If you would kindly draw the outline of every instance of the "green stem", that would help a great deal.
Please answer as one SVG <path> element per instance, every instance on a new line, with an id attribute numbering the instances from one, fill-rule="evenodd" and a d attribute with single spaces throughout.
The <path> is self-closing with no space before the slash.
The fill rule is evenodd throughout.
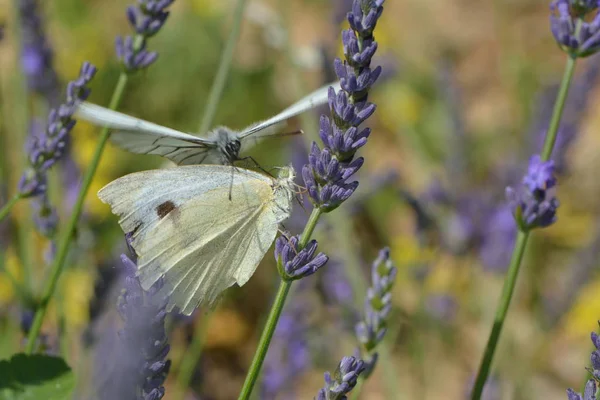
<path id="1" fill-rule="evenodd" d="M 275 300 L 269 314 L 256 351 L 238 400 L 245 400 L 249 399 L 256 381 L 258 377 L 278 321 L 283 309 L 284 304 L 291 287 L 292 282 L 281 280 Z"/>
<path id="2" fill-rule="evenodd" d="M 53 295 L 59 278 L 64 267 L 70 245 L 73 239 L 78 221 L 83 208 L 83 204 L 100 161 L 105 146 L 109 138 L 110 133 L 108 128 L 103 128 L 91 162 L 83 180 L 77 199 L 71 212 L 67 227 L 63 233 L 60 241 L 56 256 L 52 265 L 50 278 L 47 282 L 29 334 L 25 353 L 30 354 L 34 351 L 36 343 L 49 302 Z M 110 109 L 115 110 L 118 106 L 122 97 L 129 76 L 124 72 L 119 75 L 119 79 L 109 105 Z"/>
<path id="3" fill-rule="evenodd" d="M 0 222 L 9 214 L 11 210 L 14 206 L 22 197 L 18 194 L 14 196 L 0 209 Z"/>
<path id="4" fill-rule="evenodd" d="M 211 128 L 216 112 L 229 72 L 232 61 L 235 48 L 239 35 L 242 21 L 247 1 L 245 0 L 237 0 L 235 8 L 231 30 L 221 57 L 218 70 L 212 86 L 208 101 L 200 124 L 199 133 L 204 134 Z"/>
<path id="5" fill-rule="evenodd" d="M 545 161 L 549 160 L 556 141 L 559 126 L 571 81 L 575 70 L 576 58 L 568 57 L 565 69 L 559 90 L 556 102 L 555 103 L 552 116 L 541 156 L 542 160 Z"/>
<path id="6" fill-rule="evenodd" d="M 503 289 L 497 309 L 493 325 L 479 369 L 471 397 L 472 400 L 479 400 L 488 377 L 496 347 L 498 342 L 504 321 L 506 317 L 516 282 L 519 270 L 529 235 L 529 232 L 519 231 L 513 252 L 507 276 L 504 283 Z M 541 156 L 542 160 L 547 161 L 550 157 L 552 153 L 561 119 L 575 67 L 576 59 L 569 55 L 553 111 L 549 128 L 545 138 L 543 149 Z"/>
<path id="7" fill-rule="evenodd" d="M 202 321 L 199 328 L 195 329 L 192 341 L 189 347 L 186 351 L 181 362 L 177 378 L 178 394 L 177 398 L 181 400 L 185 399 L 186 392 L 189 385 L 194 371 L 203 349 L 210 321 L 213 314 L 212 313 Z"/>
<path id="8" fill-rule="evenodd" d="M 288 294 L 291 287 L 292 281 L 287 281 L 281 280 L 279 288 L 273 305 L 268 316 L 266 323 L 260 338 L 259 343 L 240 394 L 238 400 L 247 400 L 249 399 L 260 372 L 268 349 Z M 322 213 L 320 209 L 316 208 L 312 210 L 308 221 L 301 235 L 299 244 L 299 248 L 305 247 L 311 236 Z"/>
<path id="9" fill-rule="evenodd" d="M 524 254 L 526 245 L 529 237 L 529 233 L 519 231 L 506 278 L 504 283 L 499 305 L 498 305 L 493 325 L 475 383 L 471 399 L 479 399 L 481 395 L 486 381 L 489 374 L 489 371 L 496 347 L 515 287 L 521 262 Z"/>

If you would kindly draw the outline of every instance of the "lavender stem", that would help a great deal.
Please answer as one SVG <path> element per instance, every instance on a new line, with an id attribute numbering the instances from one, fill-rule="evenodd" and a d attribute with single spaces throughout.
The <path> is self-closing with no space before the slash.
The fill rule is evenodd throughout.
<path id="1" fill-rule="evenodd" d="M 576 58 L 568 57 L 564 73 L 558 95 L 555 103 L 551 120 L 541 155 L 542 160 L 545 161 L 549 160 L 556 141 L 559 126 L 571 81 L 575 70 Z"/>
<path id="2" fill-rule="evenodd" d="M 108 128 L 103 128 L 96 149 L 89 167 L 85 175 L 66 228 L 63 233 L 51 269 L 50 279 L 46 281 L 40 303 L 37 309 L 31 329 L 28 336 L 27 346 L 25 350 L 26 354 L 31 354 L 34 350 L 48 306 L 49 302 L 53 295 L 59 278 L 64 267 L 71 242 L 73 240 L 76 227 L 83 208 L 83 204 L 88 192 L 97 169 L 105 146 L 110 136 L 110 132 Z M 120 74 L 119 79 L 109 105 L 110 110 L 115 110 L 118 106 L 122 97 L 128 78 L 128 74 L 124 71 Z M 141 42 L 144 39 L 139 35 L 136 36 L 136 44 Z"/>
<path id="3" fill-rule="evenodd" d="M 512 255 L 511 260 L 494 320 L 492 328 L 479 369 L 471 397 L 472 400 L 479 400 L 482 394 L 484 386 L 488 378 L 491 365 L 497 344 L 501 333 L 502 327 L 508 311 L 518 276 L 520 266 L 530 233 L 530 230 L 525 231 L 520 228 L 515 244 Z M 561 118 L 576 64 L 576 57 L 568 56 L 565 69 L 553 111 L 549 128 L 545 138 L 543 149 L 541 156 L 542 161 L 548 161 L 552 153 L 554 147 Z"/>
<path id="4" fill-rule="evenodd" d="M 292 281 L 286 281 L 282 279 L 272 307 L 269 314 L 264 328 L 260 338 L 259 343 L 241 391 L 238 400 L 247 400 L 249 399 L 260 372 L 268 349 L 288 294 L 291 287 Z M 313 232 L 322 213 L 321 208 L 314 208 L 311 213 L 308 221 L 302 233 L 298 247 L 302 248 L 306 247 Z"/>
<path id="5" fill-rule="evenodd" d="M 217 107 L 223 91 L 232 61 L 235 48 L 239 36 L 241 25 L 247 1 L 245 0 L 237 0 L 234 12 L 231 30 L 221 57 L 218 70 L 212 86 L 207 105 L 204 111 L 199 129 L 200 134 L 206 134 L 212 126 L 216 112 Z"/>
<path id="6" fill-rule="evenodd" d="M 11 198 L 0 210 L 0 222 L 9 214 L 11 210 L 18 201 L 22 198 L 20 195 L 21 194 L 17 194 Z"/>

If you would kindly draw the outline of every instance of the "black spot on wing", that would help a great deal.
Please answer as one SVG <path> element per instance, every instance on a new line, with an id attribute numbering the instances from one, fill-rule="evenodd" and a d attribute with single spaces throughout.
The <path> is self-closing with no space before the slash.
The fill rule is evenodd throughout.
<path id="1" fill-rule="evenodd" d="M 168 214 L 176 208 L 175 204 L 172 201 L 168 200 L 156 207 L 156 212 L 159 218 L 161 219 L 168 215 Z"/>

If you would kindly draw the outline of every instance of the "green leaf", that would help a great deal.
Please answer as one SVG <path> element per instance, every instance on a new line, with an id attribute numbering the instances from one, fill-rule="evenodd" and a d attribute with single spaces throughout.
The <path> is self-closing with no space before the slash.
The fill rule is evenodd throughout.
<path id="1" fill-rule="evenodd" d="M 13 356 L 10 361 L 6 360 L 0 360 L 0 400 L 61 400 L 70 399 L 75 383 L 74 376 L 71 369 L 62 358 L 39 354 L 33 355 L 27 355 L 20 353 Z"/>

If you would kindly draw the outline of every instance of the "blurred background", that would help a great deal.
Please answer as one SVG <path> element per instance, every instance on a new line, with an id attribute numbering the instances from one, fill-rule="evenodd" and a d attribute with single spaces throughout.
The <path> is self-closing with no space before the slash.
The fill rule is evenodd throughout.
<path id="1" fill-rule="evenodd" d="M 556 45 L 549 29 L 549 1 L 388 0 L 375 34 L 380 47 L 374 62 L 385 71 L 369 97 L 379 107 L 369 123 L 373 130 L 370 141 L 359 153 L 365 158 L 356 194 L 340 208 L 323 218 L 315 235 L 330 261 L 320 272 L 295 284 L 267 357 L 256 399 L 311 399 L 323 384 L 323 371 L 333 371 L 342 355 L 351 355 L 356 344 L 354 326 L 362 312 L 370 265 L 380 248 L 389 246 L 399 273 L 393 292 L 394 307 L 378 367 L 361 391 L 363 399 L 462 399 L 468 392 L 488 335 L 517 230 L 504 197 L 504 187 L 518 183 L 532 154 L 540 151 L 566 58 Z M 589 332 L 597 329 L 600 312 L 598 257 L 600 250 L 600 180 L 596 179 L 600 165 L 599 114 L 594 114 L 600 59 L 594 57 L 578 62 L 553 158 L 558 166 L 560 205 L 557 224 L 533 234 L 486 392 L 486 399 L 564 399 L 566 387 L 580 387 L 586 377 L 590 349 Z M 56 80 L 27 91 L 26 79 L 37 64 L 21 54 L 18 6 L 32 1 L 0 0 L 0 166 L 0 205 L 13 195 L 26 162 L 24 145 L 30 132 L 43 128 L 52 96 L 78 74 L 81 62 L 88 60 L 98 67 L 89 101 L 106 106 L 121 71 L 114 54 L 114 36 L 130 34 L 123 0 L 57 0 L 39 3 L 36 13 L 52 54 Z M 230 73 L 216 116 L 216 123 L 238 129 L 275 114 L 311 91 L 335 79 L 331 62 L 341 54 L 341 32 L 350 0 L 249 0 Z M 107 384 L 101 372 L 118 362 L 104 352 L 121 325 L 115 302 L 122 287 L 120 254 L 127 252 L 123 234 L 110 210 L 95 196 L 98 189 L 123 174 L 171 165 L 157 156 L 132 155 L 109 144 L 91 189 L 65 273 L 43 329 L 48 352 L 64 356 L 78 375 L 77 398 L 94 398 L 94 385 Z M 189 318 L 168 317 L 172 367 L 166 383 L 166 399 L 234 399 L 239 393 L 279 279 L 271 251 L 246 286 L 228 290 L 212 314 L 200 309 Z M 154 66 L 131 77 L 119 110 L 178 130 L 197 132 L 232 20 L 233 1 L 177 0 L 163 29 L 148 44 L 160 56 Z M 0 228 L 0 359 L 23 349 L 23 330 L 31 318 L 31 293 L 38 293 L 47 276 L 54 240 L 36 231 L 30 202 L 22 201 Z M 91 160 L 100 129 L 80 121 L 73 131 L 70 156 L 52 171 L 49 187 L 50 201 L 58 207 L 59 230 L 73 206 L 81 174 Z M 265 169 L 293 163 L 298 171 L 306 160 L 307 146 L 318 134 L 318 114 L 327 108 L 294 118 L 291 128 L 303 128 L 305 136 L 267 139 L 252 154 Z M 293 217 L 283 225 L 293 233 L 300 233 L 311 207 L 296 207 Z M 180 384 L 182 358 L 195 353 L 189 386 Z"/>

